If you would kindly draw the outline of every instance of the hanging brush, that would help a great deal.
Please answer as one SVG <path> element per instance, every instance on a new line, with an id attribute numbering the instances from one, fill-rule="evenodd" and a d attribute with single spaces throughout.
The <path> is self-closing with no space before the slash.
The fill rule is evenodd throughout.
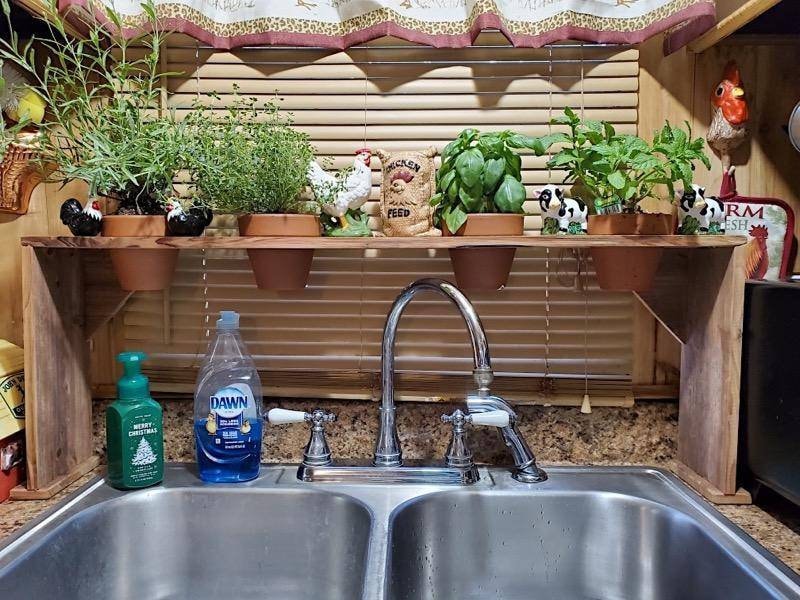
<path id="1" fill-rule="evenodd" d="M 40 124 L 44 118 L 46 102 L 30 85 L 24 74 L 12 64 L 0 62 L 0 110 L 12 121 L 19 122 L 25 119 L 33 123 Z"/>

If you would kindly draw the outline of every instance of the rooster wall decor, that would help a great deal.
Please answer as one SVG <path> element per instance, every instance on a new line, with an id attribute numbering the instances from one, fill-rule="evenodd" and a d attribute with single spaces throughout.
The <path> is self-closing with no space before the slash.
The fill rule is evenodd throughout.
<path id="1" fill-rule="evenodd" d="M 372 234 L 368 224 L 368 216 L 360 210 L 363 205 L 369 198 L 372 185 L 372 174 L 370 164 L 372 154 L 369 148 L 356 149 L 353 165 L 333 175 L 327 172 L 314 160 L 309 163 L 307 171 L 308 182 L 323 212 L 323 224 L 326 235 L 338 237 L 367 237 Z"/>
<path id="2" fill-rule="evenodd" d="M 723 78 L 712 91 L 711 102 L 714 108 L 714 115 L 706 137 L 708 144 L 719 156 L 722 162 L 723 174 L 727 174 L 731 168 L 731 153 L 742 144 L 748 134 L 747 124 L 749 119 L 749 111 L 742 79 L 736 61 L 730 61 L 725 68 Z"/>

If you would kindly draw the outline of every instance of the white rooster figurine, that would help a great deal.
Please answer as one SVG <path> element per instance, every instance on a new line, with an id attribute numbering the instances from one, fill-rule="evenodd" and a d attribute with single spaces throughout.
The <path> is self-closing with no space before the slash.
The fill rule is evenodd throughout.
<path id="1" fill-rule="evenodd" d="M 335 175 L 328 173 L 315 161 L 310 161 L 307 172 L 307 179 L 324 213 L 335 219 L 335 224 L 325 228 L 327 236 L 364 237 L 372 235 L 368 225 L 368 216 L 359 210 L 369 197 L 372 185 L 372 174 L 369 166 L 372 154 L 370 148 L 363 148 L 356 151 L 353 166 L 343 170 Z"/>

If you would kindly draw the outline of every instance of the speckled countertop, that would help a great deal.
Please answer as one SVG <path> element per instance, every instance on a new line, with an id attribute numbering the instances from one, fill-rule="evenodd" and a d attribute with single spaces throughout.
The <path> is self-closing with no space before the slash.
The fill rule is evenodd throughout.
<path id="1" fill-rule="evenodd" d="M 671 468 L 675 457 L 677 426 L 677 406 L 671 403 L 643 402 L 631 409 L 597 408 L 588 416 L 571 407 L 519 407 L 520 427 L 542 464 L 647 465 Z M 790 522 L 791 528 L 756 506 L 724 506 L 720 511 L 800 575 L 800 525 Z M 338 421 L 329 427 L 329 441 L 335 457 L 340 460 L 364 459 L 372 455 L 378 413 L 363 403 L 323 402 L 319 405 L 338 414 Z M 447 434 L 438 417 L 455 407 L 438 404 L 416 404 L 412 406 L 402 405 L 398 410 L 398 425 L 405 456 L 410 459 L 433 459 L 443 456 L 447 442 Z M 193 461 L 192 410 L 190 402 L 178 400 L 164 401 L 166 460 L 171 461 Z M 40 501 L 10 501 L 0 505 L 0 539 L 11 534 L 104 470 L 101 465 L 95 472 L 82 478 L 52 499 Z M 306 428 L 294 426 L 266 427 L 262 458 L 268 462 L 299 462 L 307 437 Z M 478 461 L 490 463 L 507 463 L 506 450 L 489 428 L 477 428 L 471 432 L 472 447 Z M 97 452 L 103 455 L 105 435 L 103 418 L 105 403 L 95 405 L 95 439 Z M 285 401 L 280 406 L 291 409 L 310 408 L 314 402 Z"/>

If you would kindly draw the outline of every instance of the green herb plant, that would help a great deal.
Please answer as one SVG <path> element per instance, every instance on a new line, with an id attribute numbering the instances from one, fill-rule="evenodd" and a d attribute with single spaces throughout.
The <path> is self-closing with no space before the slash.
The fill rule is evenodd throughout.
<path id="1" fill-rule="evenodd" d="M 200 200 L 221 212 L 234 213 L 260 213 L 273 214 L 318 212 L 318 204 L 304 200 L 300 194 L 306 185 L 306 173 L 309 162 L 314 159 L 314 150 L 307 135 L 293 128 L 291 115 L 281 113 L 276 102 L 260 102 L 255 98 L 242 98 L 234 87 L 234 98 L 221 117 L 216 117 L 211 109 L 198 103 L 186 120 L 189 159 L 188 163 L 195 192 Z M 212 98 L 219 99 L 219 95 L 211 94 Z"/>
<path id="2" fill-rule="evenodd" d="M 516 150 L 523 149 L 535 150 L 544 153 L 539 140 L 509 131 L 481 133 L 475 129 L 464 129 L 458 137 L 444 148 L 442 155 L 442 164 L 436 175 L 436 193 L 429 202 L 436 208 L 437 223 L 444 222 L 449 230 L 454 233 L 465 223 L 469 213 L 524 213 L 523 204 L 526 198 L 526 191 L 521 182 L 521 158 Z"/>
<path id="3" fill-rule="evenodd" d="M 546 164 L 549 168 L 566 170 L 567 174 L 564 182 L 575 185 L 579 193 L 587 196 L 586 200 L 593 200 L 596 211 L 601 214 L 619 212 L 634 213 L 640 200 L 656 195 L 658 186 L 666 186 L 671 198 L 674 194 L 674 183 L 681 181 L 686 189 L 692 184 L 694 163 L 699 160 L 710 169 L 710 162 L 703 150 L 705 141 L 701 138 L 692 139 L 690 126 L 686 131 L 667 123 L 656 134 L 652 145 L 635 135 L 618 134 L 610 123 L 580 118 L 572 109 L 566 107 L 564 115 L 554 118 L 551 124 L 568 126 L 569 133 L 558 132 L 540 138 L 538 152 L 542 153 L 557 143 L 563 145 Z"/>
<path id="4" fill-rule="evenodd" d="M 55 170 L 49 180 L 63 181 L 82 180 L 88 184 L 90 194 L 107 196 L 120 200 L 120 212 L 132 214 L 163 214 L 163 202 L 173 195 L 173 178 L 183 164 L 185 157 L 182 131 L 173 114 L 159 111 L 163 77 L 169 74 L 160 72 L 160 49 L 168 33 L 160 29 L 152 0 L 142 3 L 145 20 L 139 33 L 128 38 L 110 33 L 96 20 L 85 22 L 86 37 L 79 39 L 67 34 L 65 20 L 57 9 L 57 0 L 45 0 L 42 19 L 49 33 L 23 42 L 10 25 L 10 0 L 0 0 L 11 34 L 10 39 L 0 39 L 0 59 L 12 62 L 32 77 L 31 87 L 45 99 L 49 118 L 41 127 L 40 161 Z M 113 29 L 120 31 L 124 26 L 121 15 L 102 4 L 90 3 L 89 10 L 100 10 Z"/>

